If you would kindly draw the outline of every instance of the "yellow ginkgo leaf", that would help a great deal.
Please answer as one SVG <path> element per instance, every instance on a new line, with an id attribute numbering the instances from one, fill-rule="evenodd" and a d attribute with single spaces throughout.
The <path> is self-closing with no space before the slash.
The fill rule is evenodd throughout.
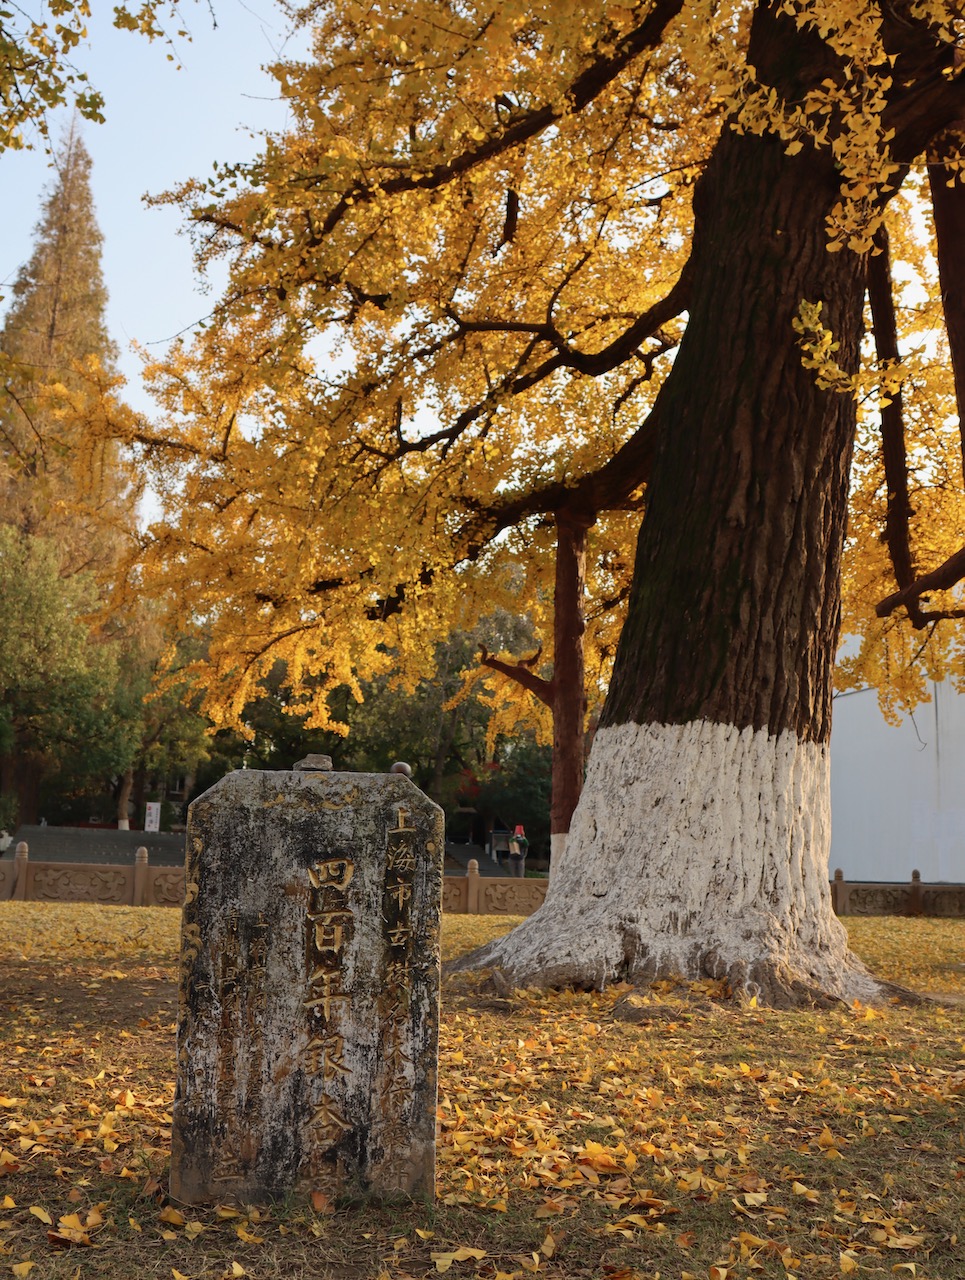
<path id="1" fill-rule="evenodd" d="M 264 1238 L 248 1231 L 243 1225 L 238 1225 L 235 1229 L 237 1236 L 245 1243 L 258 1245 L 264 1243 Z"/>
<path id="2" fill-rule="evenodd" d="M 467 1247 L 461 1247 L 453 1251 L 431 1253 L 430 1257 L 436 1267 L 437 1272 L 443 1273 L 449 1270 L 453 1262 L 471 1259 L 479 1260 L 486 1256 L 486 1250 Z"/>
<path id="3" fill-rule="evenodd" d="M 49 1213 L 41 1206 L 34 1205 L 29 1207 L 29 1212 L 36 1217 L 42 1222 L 47 1225 L 52 1225 L 52 1219 Z"/>
<path id="4" fill-rule="evenodd" d="M 889 1236 L 885 1242 L 888 1248 L 897 1249 L 914 1249 L 924 1244 L 926 1238 L 922 1235 L 896 1235 L 894 1236 Z"/>

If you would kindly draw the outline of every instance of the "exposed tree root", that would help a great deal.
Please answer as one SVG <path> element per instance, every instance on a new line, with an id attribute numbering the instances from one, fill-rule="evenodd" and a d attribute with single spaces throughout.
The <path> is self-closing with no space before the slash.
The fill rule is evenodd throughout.
<path id="1" fill-rule="evenodd" d="M 722 947 L 693 947 L 684 970 L 660 963 L 656 949 L 635 938 L 633 947 L 624 924 L 620 962 L 606 964 L 604 948 L 596 947 L 592 954 L 566 955 L 566 947 L 553 948 L 545 960 L 533 956 L 531 947 L 516 949 L 514 937 L 525 925 L 509 935 L 465 955 L 446 967 L 449 972 L 464 970 L 489 970 L 482 988 L 504 997 L 518 987 L 549 989 L 601 990 L 615 983 L 628 983 L 643 993 L 655 982 L 672 979 L 684 983 L 714 981 L 725 997 L 774 1009 L 828 1008 L 855 1001 L 878 1004 L 890 1001 L 911 1004 L 921 1003 L 922 997 L 904 988 L 874 978 L 849 950 L 837 957 L 840 967 L 835 981 L 823 984 L 812 974 L 767 956 L 749 960 L 725 956 Z"/>

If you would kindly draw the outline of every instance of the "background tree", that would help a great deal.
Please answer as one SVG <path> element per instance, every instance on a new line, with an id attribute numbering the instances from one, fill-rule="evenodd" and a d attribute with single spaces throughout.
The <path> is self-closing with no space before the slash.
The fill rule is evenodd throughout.
<path id="1" fill-rule="evenodd" d="M 396 674 L 360 681 L 357 692 L 344 685 L 328 698 L 347 733 L 312 729 L 298 695 L 292 690 L 284 663 L 278 662 L 240 714 L 243 731 L 222 728 L 209 739 L 207 759 L 198 768 L 197 786 L 203 789 L 234 768 L 288 769 L 309 751 L 331 755 L 336 769 L 365 772 L 385 772 L 395 760 L 403 759 L 412 767 L 414 781 L 445 809 L 454 840 L 484 842 L 494 823 L 524 822 L 530 830 L 533 853 L 545 857 L 549 851 L 548 801 L 549 761 L 547 749 L 519 729 L 518 716 L 511 717 L 512 736 L 500 732 L 510 706 L 482 679 L 475 659 L 481 635 L 490 645 L 511 642 L 525 628 L 522 620 L 506 615 L 487 619 L 471 635 L 456 634 L 437 647 L 432 670 L 406 687 Z"/>
<path id="2" fill-rule="evenodd" d="M 113 785 L 120 822 L 127 823 L 129 794 L 149 765 L 155 772 L 164 760 L 187 768 L 200 751 L 205 722 L 173 696 L 148 704 L 154 671 L 165 645 L 143 600 L 97 624 L 91 623 L 124 546 L 134 540 L 138 492 L 130 462 L 116 442 L 101 438 L 90 417 L 115 398 L 120 381 L 114 367 L 116 349 L 106 329 L 107 296 L 101 269 L 102 243 L 90 192 L 90 158 L 74 125 L 53 155 L 55 177 L 44 199 L 32 256 L 18 273 L 0 334 L 4 380 L 0 393 L 0 519 L 3 523 L 5 570 L 12 583 L 20 570 L 37 574 L 38 598 L 24 597 L 14 630 L 21 639 L 18 676 L 4 686 L 7 730 L 1 751 L 9 811 L 16 794 L 21 821 L 35 820 L 42 807 L 48 818 L 112 817 L 101 808 Z M 65 648 L 60 660 L 47 655 L 51 633 Z M 39 600 L 48 600 L 54 614 L 44 615 Z M 30 646 L 30 627 L 37 627 L 33 651 Z"/>
<path id="3" fill-rule="evenodd" d="M 950 3 L 854 7 L 840 0 L 718 6 L 669 0 L 626 6 L 493 5 L 482 20 L 471 7 L 408 5 L 318 8 L 317 62 L 278 68 L 297 128 L 269 142 L 258 162 L 182 192 L 202 235 L 202 258 L 228 253 L 232 276 L 215 325 L 191 351 L 176 351 L 163 377 L 169 407 L 185 416 L 146 445 L 178 449 L 185 482 L 172 501 L 180 528 L 158 533 L 155 552 L 205 567 L 216 677 L 284 655 L 296 680 L 321 662 L 338 684 L 380 653 L 375 635 L 324 653 L 323 639 L 349 603 L 391 629 L 394 652 L 413 652 L 429 618 L 453 618 L 464 604 L 470 573 L 441 573 L 447 565 L 474 565 L 512 589 L 503 548 L 549 513 L 579 525 L 647 494 L 627 623 L 569 846 L 543 910 L 488 955 L 520 980 L 592 983 L 664 973 L 710 974 L 773 1001 L 874 992 L 832 918 L 827 887 L 827 741 L 864 298 L 883 213 L 908 171 L 949 136 L 965 105 L 955 50 L 962 22 Z M 955 583 L 955 552 L 939 574 L 900 582 L 901 604 Z M 935 161 L 953 183 L 961 160 L 953 140 Z M 939 265 L 956 241 L 939 218 Z"/>
<path id="4" fill-rule="evenodd" d="M 97 604 L 91 575 L 76 574 L 64 580 L 59 571 L 59 546 L 0 524 L 0 603 L 3 643 L 0 647 L 0 791 L 3 805 L 2 824 L 11 831 L 18 821 L 35 823 L 40 815 L 40 788 L 46 778 L 62 769 L 89 779 L 125 766 L 127 749 L 124 728 L 116 714 L 113 695 L 118 678 L 117 651 L 106 645 L 92 644 L 86 616 Z"/>
<path id="5" fill-rule="evenodd" d="M 512 739 L 499 739 L 491 759 L 466 774 L 456 795 L 460 803 L 451 819 L 447 810 L 447 826 L 456 840 L 472 840 L 483 845 L 494 830 L 513 831 L 517 825 L 523 825 L 528 842 L 529 867 L 540 868 L 550 852 L 550 825 L 548 819 L 550 808 L 551 750 L 534 739 L 532 735 L 517 730 Z"/>
<path id="6" fill-rule="evenodd" d="M 55 177 L 44 199 L 32 256 L 18 273 L 0 334 L 4 379 L 0 395 L 0 507 L 2 518 L 25 533 L 55 539 L 61 549 L 61 568 L 65 575 L 86 567 L 105 570 L 116 557 L 124 534 L 134 528 L 136 490 L 117 445 L 89 431 L 79 406 L 92 384 L 116 384 L 116 348 L 108 334 L 106 320 L 107 294 L 101 270 L 102 239 L 96 220 L 90 188 L 90 158 L 74 124 L 54 154 Z"/>
<path id="7" fill-rule="evenodd" d="M 4 687 L 6 733 L 2 749 L 3 787 L 11 820 L 16 806 L 22 821 L 37 820 L 42 782 L 61 771 L 88 780 L 125 764 L 129 746 L 113 698 L 113 685 L 120 675 L 119 655 L 83 618 L 95 610 L 100 592 L 95 571 L 104 571 L 117 556 L 121 527 L 133 527 L 133 492 L 117 446 L 88 434 L 73 408 L 84 392 L 85 369 L 111 378 L 115 349 L 105 329 L 106 296 L 100 265 L 101 243 L 89 187 L 90 159 L 73 125 L 54 156 L 55 178 L 44 200 L 32 257 L 17 275 L 0 337 L 4 381 L 0 393 L 0 514 L 2 521 L 4 570 L 11 592 L 7 607 L 16 612 L 7 635 L 18 635 L 18 672 Z M 34 580 L 31 589 L 16 583 L 21 572 Z"/>

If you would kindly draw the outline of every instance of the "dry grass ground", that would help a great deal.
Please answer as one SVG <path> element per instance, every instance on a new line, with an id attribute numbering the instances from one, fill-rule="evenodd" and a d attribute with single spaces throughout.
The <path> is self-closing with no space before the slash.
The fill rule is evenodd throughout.
<path id="1" fill-rule="evenodd" d="M 167 1199 L 178 912 L 32 904 L 0 904 L 0 1273 L 40 1280 L 169 1280 L 231 1277 L 390 1280 L 441 1275 L 481 1279 L 586 1277 L 595 1280 L 730 1280 L 888 1276 L 959 1280 L 965 1275 L 965 1010 L 965 921 L 866 919 L 849 922 L 854 948 L 883 976 L 940 998 L 917 1007 L 776 1013 L 737 1006 L 711 985 L 588 994 L 487 993 L 467 974 L 447 980 L 443 1007 L 438 1198 L 434 1207 L 317 1210 L 299 1205 L 183 1211 Z M 491 918 L 447 917 L 444 936 L 447 957 L 487 940 L 512 922 Z"/>

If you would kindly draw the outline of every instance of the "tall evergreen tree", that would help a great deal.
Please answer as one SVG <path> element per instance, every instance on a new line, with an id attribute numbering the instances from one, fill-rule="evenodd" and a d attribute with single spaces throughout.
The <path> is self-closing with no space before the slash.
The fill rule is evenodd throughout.
<path id="1" fill-rule="evenodd" d="M 3 384 L 0 394 L 0 508 L 3 518 L 26 534 L 52 537 L 62 548 L 61 572 L 70 573 L 86 567 L 102 568 L 113 558 L 119 530 L 131 526 L 131 479 L 115 447 L 99 442 L 86 427 L 86 406 L 95 399 L 87 393 L 115 379 L 117 350 L 108 333 L 106 318 L 107 293 L 101 266 L 102 236 L 96 221 L 90 183 L 91 159 L 73 123 L 53 158 L 55 178 L 44 199 L 32 255 L 17 275 L 0 337 Z"/>
<path id="2" fill-rule="evenodd" d="M 150 683 L 150 664 L 145 658 L 145 671 L 132 669 L 130 636 L 141 624 L 117 619 L 93 631 L 86 619 L 96 610 L 123 541 L 135 529 L 135 494 L 129 464 L 114 442 L 104 442 L 92 424 L 105 399 L 105 390 L 117 381 L 116 348 L 109 335 L 106 317 L 107 295 L 101 266 L 102 236 L 95 217 L 90 183 L 91 159 L 74 124 L 53 155 L 54 178 L 44 198 L 32 255 L 17 275 L 0 338 L 0 584 L 30 578 L 33 591 L 22 602 L 10 597 L 5 634 L 18 638 L 19 667 L 0 679 L 0 807 L 5 821 L 36 821 L 41 783 L 60 789 L 65 776 L 89 778 L 96 790 L 104 776 L 121 775 L 133 764 L 142 734 L 143 706 L 132 703 L 127 684 Z"/>

